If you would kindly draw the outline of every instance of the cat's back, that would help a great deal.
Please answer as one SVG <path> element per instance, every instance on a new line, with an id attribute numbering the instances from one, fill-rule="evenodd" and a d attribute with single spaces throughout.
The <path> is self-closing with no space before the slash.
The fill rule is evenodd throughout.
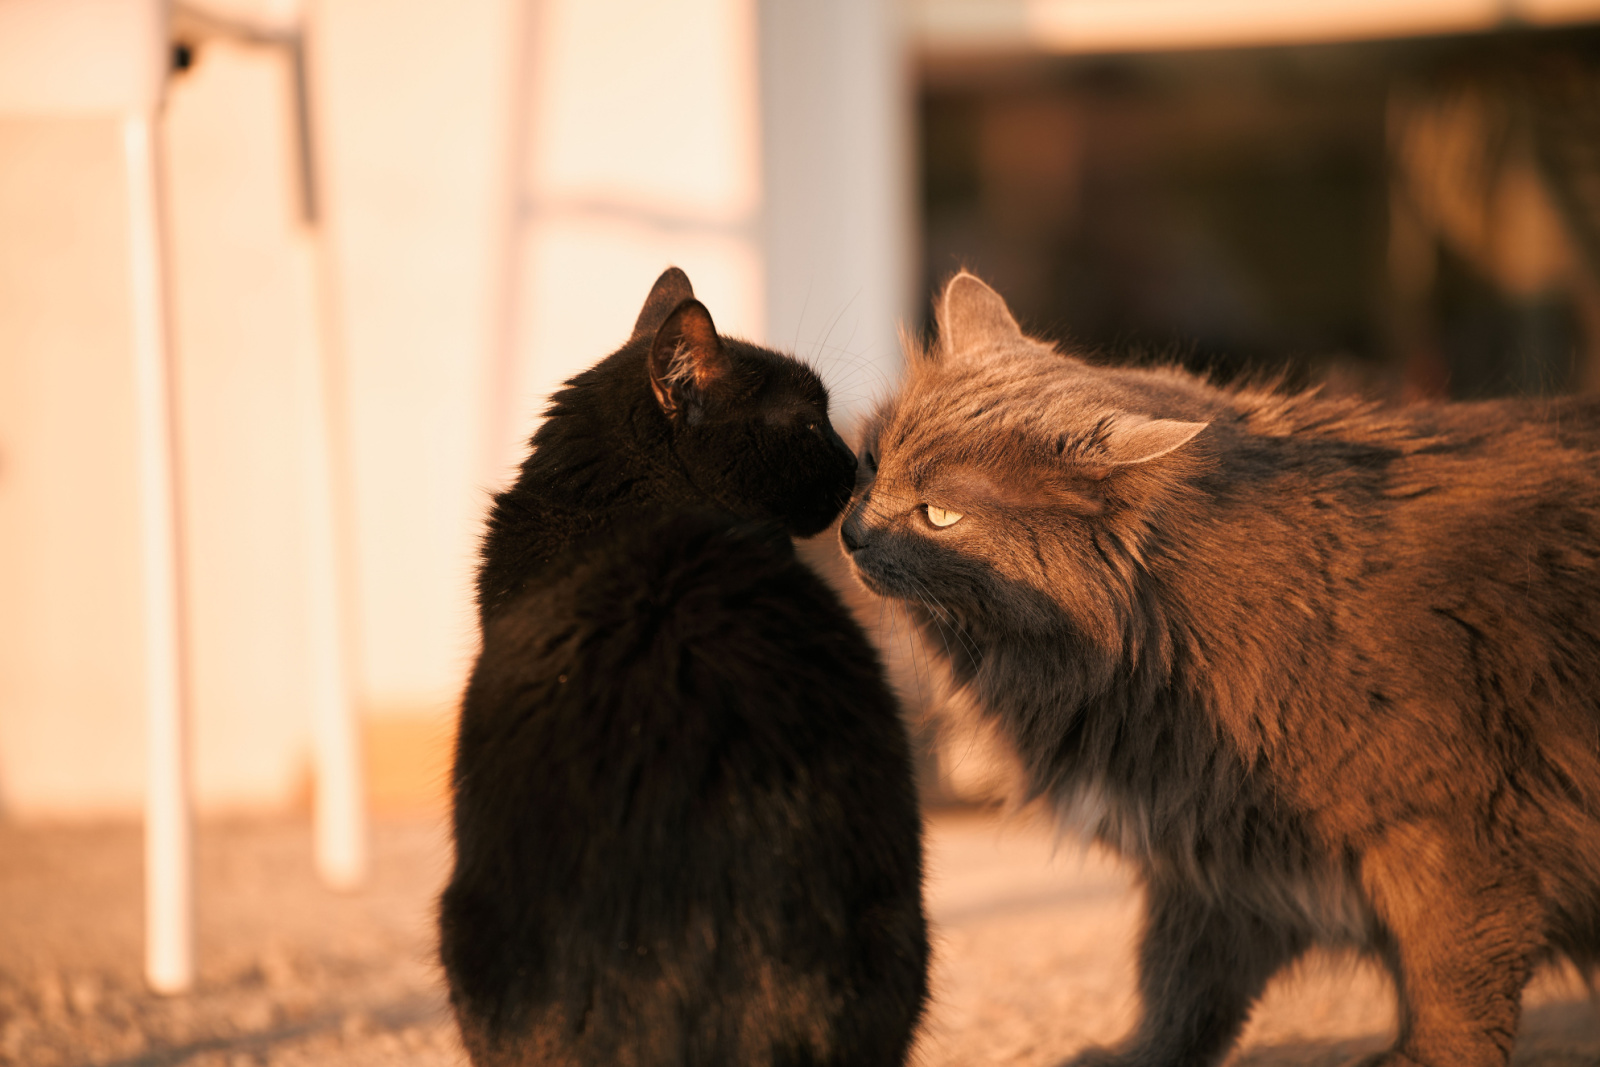
<path id="1" fill-rule="evenodd" d="M 1389 514 L 1396 547 L 1418 562 L 1428 558 L 1457 571 L 1468 557 L 1493 571 L 1493 561 L 1573 551 L 1591 557 L 1591 563 L 1577 566 L 1571 578 L 1600 584 L 1600 570 L 1591 565 L 1595 549 L 1600 549 L 1600 398 L 1571 397 L 1505 400 L 1428 406 L 1406 413 L 1405 436 L 1397 441 L 1397 455 L 1380 487 L 1383 509 Z"/>
<path id="2" fill-rule="evenodd" d="M 618 768 L 634 764 L 643 775 L 702 784 L 719 773 L 792 777 L 820 761 L 837 759 L 841 737 L 873 735 L 879 744 L 892 746 L 900 733 L 896 708 L 872 645 L 831 588 L 797 557 L 789 538 L 767 524 L 738 524 L 716 514 L 680 514 L 613 533 L 572 557 L 564 573 L 532 588 L 485 627 L 483 649 L 464 701 L 459 756 L 468 762 L 480 743 L 526 770 L 589 759 L 601 780 L 619 780 Z M 574 811 L 576 781 L 568 777 L 549 782 L 569 812 Z M 738 767 L 730 766 L 728 745 L 748 746 Z M 638 798 L 609 795 L 591 798 L 599 807 Z M 463 768 L 458 774 L 458 790 L 471 790 Z"/>
<path id="3" fill-rule="evenodd" d="M 1393 407 L 1345 398 L 1325 399 L 1313 393 L 1285 396 L 1261 394 L 1244 398 L 1240 430 L 1219 448 L 1216 478 L 1230 487 L 1220 495 L 1231 500 L 1251 499 L 1251 493 L 1295 515 L 1306 527 L 1346 525 L 1352 541 L 1372 552 L 1383 546 L 1416 562 L 1456 567 L 1461 549 L 1513 546 L 1521 553 L 1529 536 L 1581 534 L 1600 524 L 1600 397 L 1518 398 L 1471 402 L 1418 403 Z"/>
<path id="4" fill-rule="evenodd" d="M 1338 637 L 1323 657 L 1357 717 L 1397 704 L 1410 709 L 1384 728 L 1399 732 L 1405 723 L 1473 732 L 1479 719 L 1508 717 L 1541 747 L 1562 752 L 1593 733 L 1600 680 L 1600 399 L 1586 398 L 1515 399 L 1375 409 L 1329 437 L 1332 454 L 1355 457 L 1348 470 L 1334 468 L 1342 491 L 1297 502 L 1308 542 L 1306 572 L 1329 592 L 1316 613 Z M 1580 778 L 1592 781 L 1600 767 L 1585 753 Z"/>
<path id="5" fill-rule="evenodd" d="M 872 646 L 832 590 L 797 557 L 787 537 L 767 526 L 733 524 L 715 515 L 681 515 L 622 531 L 591 547 L 570 572 L 524 596 L 490 622 L 463 708 L 456 769 L 457 874 L 443 900 L 444 954 L 459 1005 L 491 1034 L 570 1043 L 575 1062 L 606 1062 L 624 1049 L 702 1047 L 696 1056 L 663 1051 L 661 1062 L 763 1062 L 766 1047 L 875 1046 L 871 1032 L 819 1033 L 858 1025 L 863 1013 L 849 1000 L 883 998 L 884 1040 L 904 1040 L 921 1007 L 924 934 L 920 903 L 920 833 L 905 733 Z M 570 1028 L 575 1012 L 588 1019 L 579 1032 Z"/>

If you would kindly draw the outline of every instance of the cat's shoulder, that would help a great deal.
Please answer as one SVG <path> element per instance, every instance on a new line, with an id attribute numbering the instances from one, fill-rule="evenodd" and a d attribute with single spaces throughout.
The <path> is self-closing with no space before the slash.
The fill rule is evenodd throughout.
<path id="1" fill-rule="evenodd" d="M 1330 395 L 1319 387 L 1295 391 L 1260 388 L 1219 390 L 1247 432 L 1264 436 L 1322 436 L 1330 439 L 1384 441 L 1397 444 L 1411 442 L 1440 449 L 1496 442 L 1512 434 L 1549 435 L 1572 447 L 1600 448 L 1600 396 L 1515 397 L 1467 401 L 1453 400 L 1401 401 L 1356 395 Z"/>

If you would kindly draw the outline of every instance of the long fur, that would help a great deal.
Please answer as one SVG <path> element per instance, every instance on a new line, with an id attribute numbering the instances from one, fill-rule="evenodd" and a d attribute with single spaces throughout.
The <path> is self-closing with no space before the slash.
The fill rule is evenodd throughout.
<path id="1" fill-rule="evenodd" d="M 796 557 L 790 536 L 826 527 L 848 498 L 856 461 L 827 423 L 827 396 L 815 374 L 788 357 L 717 336 L 680 272 L 668 271 L 651 294 L 632 340 L 558 394 L 517 483 L 495 501 L 479 579 L 484 644 L 463 701 L 454 772 L 455 869 L 440 902 L 441 954 L 462 1036 L 476 1067 L 886 1067 L 904 1062 L 926 995 L 927 939 L 921 904 L 921 836 L 906 732 L 873 647 L 831 589 Z"/>
<path id="2" fill-rule="evenodd" d="M 868 430 L 863 461 L 876 474 L 848 510 L 841 537 L 868 587 L 911 602 L 964 685 L 1018 753 L 1031 792 L 1136 865 L 1148 900 L 1139 958 L 1143 1018 L 1124 1048 L 1086 1053 L 1081 1064 L 1210 1064 L 1225 1056 L 1268 978 L 1317 943 L 1374 952 L 1394 974 L 1401 1001 L 1399 1043 L 1375 1063 L 1453 1067 L 1506 1063 L 1529 970 L 1555 954 L 1592 966 L 1600 943 L 1600 401 L 1575 399 L 1385 408 L 1359 402 L 1213 386 L 1183 371 L 1096 369 L 1023 336 L 990 289 L 960 274 L 941 307 L 943 350 L 913 359 L 910 379 Z M 1133 432 L 1184 443 L 1150 459 L 1125 443 Z M 964 516 L 940 530 L 921 511 L 928 503 Z"/>

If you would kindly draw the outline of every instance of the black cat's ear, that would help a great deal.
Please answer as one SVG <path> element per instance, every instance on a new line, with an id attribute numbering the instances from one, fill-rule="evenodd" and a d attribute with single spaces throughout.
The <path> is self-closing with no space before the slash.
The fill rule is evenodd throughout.
<path id="1" fill-rule="evenodd" d="M 1210 422 L 1195 422 L 1167 419 L 1150 419 L 1134 416 L 1122 416 L 1111 423 L 1101 443 L 1100 452 L 1112 469 L 1142 464 L 1166 455 L 1184 446 L 1208 426 Z"/>
<path id="2" fill-rule="evenodd" d="M 1026 339 L 1001 296 L 977 277 L 963 270 L 954 276 L 947 284 L 937 310 L 937 316 L 942 353 L 945 359 L 963 358 L 1006 348 Z"/>
<path id="3" fill-rule="evenodd" d="M 693 299 L 694 295 L 689 278 L 680 268 L 674 266 L 666 269 L 655 282 L 636 320 L 631 339 L 653 336 L 659 329 L 670 313 L 686 300 Z"/>
<path id="4" fill-rule="evenodd" d="M 652 390 L 661 409 L 669 418 L 686 417 L 692 422 L 698 419 L 712 390 L 729 377 L 732 367 L 708 311 L 703 304 L 691 298 L 680 303 L 666 318 L 656 333 L 648 359 L 648 371 Z"/>

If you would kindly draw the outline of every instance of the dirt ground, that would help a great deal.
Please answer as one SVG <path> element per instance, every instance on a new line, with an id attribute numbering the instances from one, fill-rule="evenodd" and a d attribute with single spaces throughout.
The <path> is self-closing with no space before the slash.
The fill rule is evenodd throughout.
<path id="1" fill-rule="evenodd" d="M 140 837 L 136 826 L 40 829 L 0 824 L 0 1063 L 40 1067 L 258 1067 L 264 1065 L 435 1067 L 464 1064 L 432 957 L 431 903 L 447 867 L 448 841 L 439 819 L 382 820 L 374 829 L 374 866 L 368 888 L 350 896 L 326 891 L 311 874 L 309 828 L 295 820 L 206 825 L 199 836 L 201 983 L 189 997 L 159 998 L 144 992 L 140 979 Z M 965 814 L 939 814 L 930 819 L 928 900 L 937 938 L 936 995 L 917 1054 L 922 1067 L 1053 1064 L 1087 1043 L 1115 1039 L 1130 1022 L 1131 944 L 1138 904 L 1124 873 L 1109 860 L 1054 846 L 1049 834 L 1031 821 Z M 1242 1067 L 1331 1065 L 1385 1044 L 1394 1030 L 1389 990 L 1371 971 L 1357 964 L 1314 960 L 1268 992 L 1233 1063 Z M 1600 1065 L 1600 1013 L 1573 977 L 1549 973 L 1531 988 L 1515 1063 L 1527 1067 Z"/>

